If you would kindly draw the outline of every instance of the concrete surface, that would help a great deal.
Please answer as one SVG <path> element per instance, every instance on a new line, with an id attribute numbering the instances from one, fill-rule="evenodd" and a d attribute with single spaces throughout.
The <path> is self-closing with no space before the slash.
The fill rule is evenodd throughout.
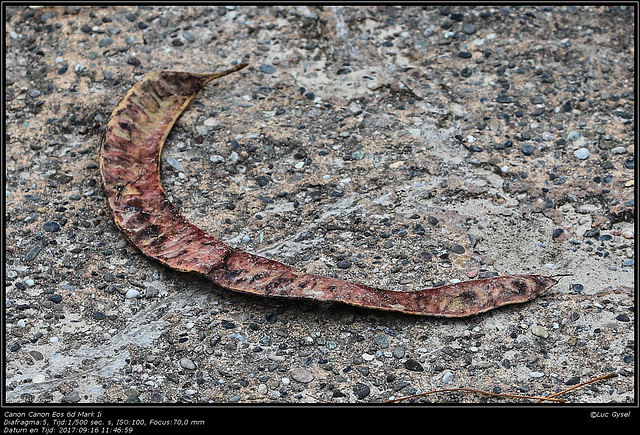
<path id="1" fill-rule="evenodd" d="M 635 325 L 634 86 L 635 8 L 614 6 L 482 7 L 236 7 L 211 6 L 41 7 L 10 6 L 6 9 L 5 262 L 5 403 L 236 403 L 240 404 L 377 403 L 443 388 L 471 388 L 498 393 L 545 396 L 611 372 L 618 376 L 574 390 L 561 397 L 573 404 L 635 404 Z M 169 271 L 143 257 L 122 239 L 105 206 L 97 163 L 101 129 L 120 98 L 143 74 L 160 68 L 210 73 L 242 60 L 250 62 L 248 69 L 208 87 L 178 121 L 163 152 L 163 185 L 186 218 L 232 244 L 306 270 L 389 288 L 415 289 L 492 274 L 529 273 L 560 275 L 559 284 L 539 299 L 471 318 L 446 320 L 361 310 L 330 304 L 262 299 L 213 289 L 204 279 Z M 532 403 L 528 400 L 457 392 L 417 397 L 410 403 Z"/>

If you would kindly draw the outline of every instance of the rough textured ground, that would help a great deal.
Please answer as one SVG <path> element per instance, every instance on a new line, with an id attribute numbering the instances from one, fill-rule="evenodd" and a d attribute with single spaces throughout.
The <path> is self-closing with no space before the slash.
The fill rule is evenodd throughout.
<path id="1" fill-rule="evenodd" d="M 275 7 L 10 7 L 6 8 L 5 259 L 5 402 L 10 403 L 196 403 L 378 403 L 441 388 L 474 388 L 489 392 L 545 396 L 610 372 L 619 375 L 563 395 L 569 403 L 635 403 L 634 194 L 634 79 L 635 11 L 633 7 Z M 172 272 L 143 257 L 122 238 L 107 211 L 97 163 L 101 130 L 119 99 L 143 74 L 159 68 L 210 73 L 245 60 L 251 66 L 208 87 L 178 121 L 163 152 L 163 185 L 189 220 L 235 246 L 279 260 L 300 269 L 391 288 L 418 289 L 452 280 L 512 273 L 569 274 L 539 300 L 466 319 L 446 320 L 360 310 L 338 305 L 263 299 L 216 290 L 200 278 Z M 529 400 L 451 393 L 413 398 L 413 402 L 486 402 L 525 403 Z"/>

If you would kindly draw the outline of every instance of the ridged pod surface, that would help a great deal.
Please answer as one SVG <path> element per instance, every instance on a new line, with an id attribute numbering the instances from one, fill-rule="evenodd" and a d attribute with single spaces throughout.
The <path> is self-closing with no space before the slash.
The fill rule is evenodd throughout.
<path id="1" fill-rule="evenodd" d="M 236 249 L 185 220 L 168 198 L 161 186 L 160 171 L 160 157 L 163 145 L 176 120 L 205 85 L 213 80 L 242 69 L 247 64 L 239 64 L 228 70 L 211 74 L 159 71 L 146 75 L 129 90 L 114 110 L 106 127 L 100 149 L 100 165 L 105 195 L 114 220 L 126 238 L 146 256 L 179 271 L 199 273 L 207 277 L 220 288 L 270 297 L 299 298 L 338 302 L 365 308 L 439 317 L 463 317 L 478 314 L 503 305 L 525 302 L 537 297 L 557 282 L 552 278 L 540 275 L 503 276 L 462 282 L 419 291 L 398 291 L 379 289 L 330 277 L 297 272 L 285 264 Z"/>

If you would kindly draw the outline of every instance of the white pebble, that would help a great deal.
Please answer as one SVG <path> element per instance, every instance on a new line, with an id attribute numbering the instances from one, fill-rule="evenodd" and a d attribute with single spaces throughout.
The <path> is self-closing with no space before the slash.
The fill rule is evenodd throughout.
<path id="1" fill-rule="evenodd" d="M 184 168 L 182 166 L 175 158 L 171 157 L 167 157 L 167 163 L 175 169 L 181 172 L 185 171 L 184 170 Z"/>
<path id="2" fill-rule="evenodd" d="M 548 338 L 549 334 L 547 330 L 543 327 L 535 325 L 537 326 L 531 326 L 531 331 L 533 335 L 543 338 Z"/>
<path id="3" fill-rule="evenodd" d="M 453 376 L 453 373 L 450 371 L 445 371 L 445 372 L 442 377 L 442 382 L 445 383 L 449 383 Z"/>
<path id="4" fill-rule="evenodd" d="M 611 154 L 616 155 L 621 154 L 625 154 L 626 152 L 626 148 L 622 146 L 618 147 L 616 147 L 610 150 Z"/>
<path id="5" fill-rule="evenodd" d="M 56 336 L 52 337 L 49 340 L 50 343 L 58 343 L 59 340 L 58 337 L 54 337 Z"/>
<path id="6" fill-rule="evenodd" d="M 583 160 L 587 159 L 590 155 L 590 153 L 588 149 L 583 147 L 584 148 L 580 148 L 575 151 L 574 152 L 574 156 L 579 159 L 582 160 Z"/>
<path id="7" fill-rule="evenodd" d="M 140 292 L 134 289 L 131 289 L 127 291 L 125 295 L 125 298 L 130 299 L 135 298 L 139 296 Z"/>
<path id="8" fill-rule="evenodd" d="M 371 361 L 375 359 L 375 356 L 367 353 L 363 353 L 362 358 L 366 361 Z"/>

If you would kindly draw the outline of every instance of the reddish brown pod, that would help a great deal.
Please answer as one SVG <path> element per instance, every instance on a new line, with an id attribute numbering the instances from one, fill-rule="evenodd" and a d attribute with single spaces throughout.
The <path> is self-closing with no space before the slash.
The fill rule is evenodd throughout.
<path id="1" fill-rule="evenodd" d="M 148 74 L 134 85 L 115 108 L 105 129 L 100 151 L 100 166 L 106 198 L 115 222 L 127 239 L 145 255 L 173 269 L 202 274 L 221 288 L 269 297 L 300 298 L 338 302 L 365 308 L 442 317 L 461 317 L 478 314 L 503 305 L 525 302 L 535 298 L 556 283 L 554 279 L 539 275 L 504 276 L 486 279 L 472 280 L 419 291 L 396 291 L 379 289 L 334 278 L 298 272 L 279 262 L 235 249 L 187 221 L 169 200 L 161 186 L 160 171 L 160 158 L 163 145 L 174 123 L 203 87 L 211 81 L 242 69 L 247 64 L 239 64 L 228 70 L 211 74 L 159 71 Z"/>

